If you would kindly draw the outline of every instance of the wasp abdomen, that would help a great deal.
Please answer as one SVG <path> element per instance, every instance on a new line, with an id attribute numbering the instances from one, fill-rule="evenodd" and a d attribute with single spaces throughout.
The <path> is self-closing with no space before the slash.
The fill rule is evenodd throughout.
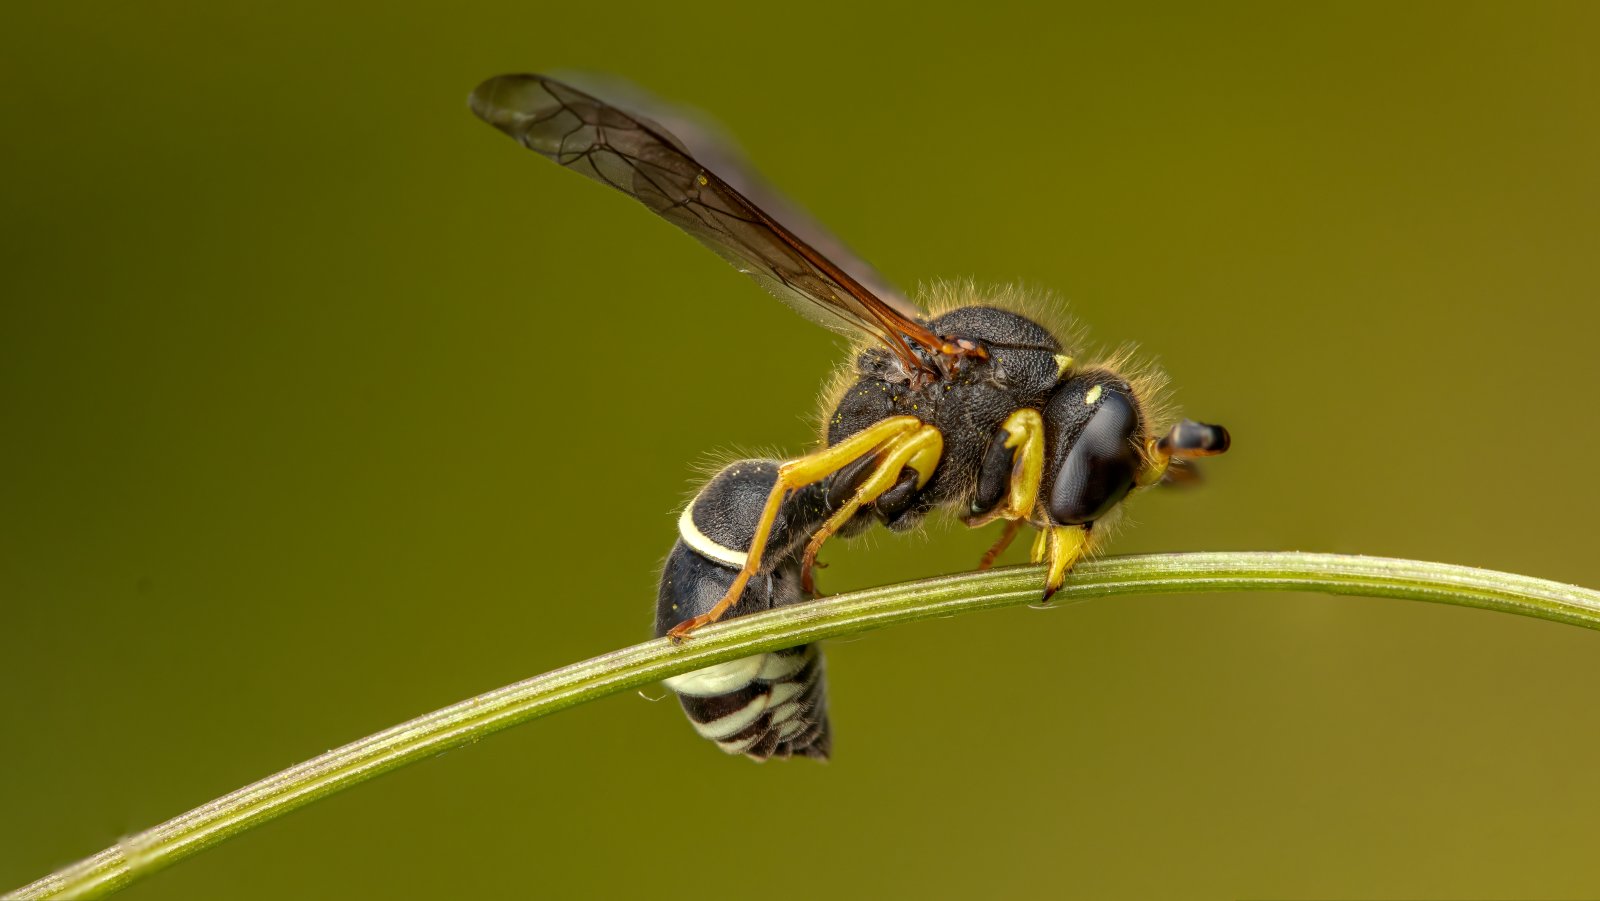
<path id="1" fill-rule="evenodd" d="M 826 759 L 830 740 L 826 715 L 821 653 L 815 646 L 809 645 L 737 660 L 666 680 L 667 686 L 678 693 L 682 706 L 697 732 L 729 753 L 742 753 L 759 760 L 796 754 Z"/>
<path id="2" fill-rule="evenodd" d="M 695 730 L 729 753 L 742 753 L 759 760 L 797 755 L 826 759 L 830 744 L 821 651 L 809 645 L 718 664 L 665 680 L 679 699 Z M 747 460 L 728 465 L 703 488 L 680 517 L 680 536 L 664 567 L 658 598 L 655 632 L 659 637 L 684 620 L 705 613 L 729 590 L 745 560 L 762 506 L 777 479 L 778 461 Z M 750 580 L 737 604 L 722 618 L 728 619 L 812 599 L 802 588 L 797 549 L 828 513 L 822 485 L 795 492 L 785 503 L 760 569 Z"/>

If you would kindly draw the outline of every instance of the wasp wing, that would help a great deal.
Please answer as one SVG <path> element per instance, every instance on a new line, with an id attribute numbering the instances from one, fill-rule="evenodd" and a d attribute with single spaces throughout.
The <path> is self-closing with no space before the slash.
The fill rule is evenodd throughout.
<path id="1" fill-rule="evenodd" d="M 695 157 L 688 145 L 662 127 L 555 80 L 536 75 L 506 75 L 488 79 L 469 98 L 473 113 L 543 156 L 630 195 L 707 246 L 811 320 L 850 335 L 866 333 L 881 339 L 912 369 L 924 368 L 907 343 L 907 339 L 932 349 L 943 343 L 917 319 L 921 313 L 908 303 L 901 309 L 868 290 L 861 282 L 778 221 Z"/>
<path id="2" fill-rule="evenodd" d="M 770 184 L 751 163 L 736 140 L 714 120 L 698 110 L 664 102 L 630 82 L 612 75 L 587 72 L 562 72 L 557 75 L 566 84 L 629 112 L 641 123 L 658 126 L 657 131 L 676 140 L 696 162 L 720 176 L 735 191 L 856 280 L 866 290 L 905 317 L 920 321 L 926 314 L 897 287 L 800 206 Z"/>

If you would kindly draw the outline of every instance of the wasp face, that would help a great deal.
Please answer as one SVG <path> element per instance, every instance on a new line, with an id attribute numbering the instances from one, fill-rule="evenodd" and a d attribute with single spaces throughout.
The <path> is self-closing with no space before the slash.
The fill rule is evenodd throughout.
<path id="1" fill-rule="evenodd" d="M 1086 372 L 1063 381 L 1042 411 L 1047 443 L 1045 474 L 1040 487 L 1040 500 L 1052 524 L 1061 526 L 1090 525 L 1110 512 L 1135 486 L 1152 484 L 1164 476 L 1171 461 L 1223 453 L 1231 441 L 1225 428 L 1183 419 L 1159 440 L 1153 440 L 1140 401 L 1128 382 L 1109 372 Z"/>
<path id="2" fill-rule="evenodd" d="M 1106 373 L 1087 373 L 1063 382 L 1042 411 L 1046 434 L 1046 462 L 1040 497 L 1053 525 L 1088 525 L 1102 517 L 1126 497 L 1138 480 L 1144 464 L 1145 433 L 1138 402 L 1127 382 Z"/>

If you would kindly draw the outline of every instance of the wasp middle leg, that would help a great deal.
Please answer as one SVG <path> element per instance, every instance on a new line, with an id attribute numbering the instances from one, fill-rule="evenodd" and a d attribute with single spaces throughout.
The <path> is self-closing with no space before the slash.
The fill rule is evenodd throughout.
<path id="1" fill-rule="evenodd" d="M 931 478 L 942 457 L 943 438 L 939 430 L 930 425 L 921 424 L 918 428 L 901 434 L 889 441 L 875 457 L 876 461 L 850 496 L 813 534 L 803 553 L 801 567 L 802 586 L 807 593 L 814 593 L 813 570 L 818 552 L 825 541 L 854 517 L 864 505 L 872 502 L 898 486 L 905 485 L 913 492 L 924 487 Z"/>

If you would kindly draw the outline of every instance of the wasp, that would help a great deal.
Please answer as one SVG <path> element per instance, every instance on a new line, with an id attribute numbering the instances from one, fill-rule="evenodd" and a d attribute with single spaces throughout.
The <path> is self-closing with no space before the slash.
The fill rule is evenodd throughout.
<path id="1" fill-rule="evenodd" d="M 1097 548 L 1124 499 L 1137 489 L 1179 479 L 1188 461 L 1228 450 L 1226 429 L 1167 414 L 1161 376 L 1118 357 L 1085 359 L 1070 331 L 1046 326 L 1013 289 L 984 294 L 968 285 L 936 291 L 941 311 L 932 316 L 898 292 L 819 226 L 777 197 L 727 146 L 677 113 L 651 108 L 631 112 L 555 79 L 527 74 L 498 76 L 476 87 L 469 102 L 476 115 L 544 157 L 629 195 L 721 256 L 806 317 L 858 340 L 851 364 L 826 397 L 819 448 L 794 460 L 744 459 L 723 467 L 692 499 L 679 517 L 679 535 L 662 571 L 655 632 L 680 642 L 708 623 L 813 599 L 818 550 L 834 535 L 849 536 L 880 522 L 893 531 L 913 530 L 934 510 L 951 510 L 972 528 L 1000 521 L 1005 527 L 978 566 L 988 568 L 1025 525 L 1038 531 L 1031 558 L 1046 565 L 1040 600 L 1047 603 L 1074 565 Z M 830 745 L 821 654 L 811 645 L 720 664 L 668 680 L 698 732 L 726 751 L 761 759 L 799 755 L 826 759 Z"/>

